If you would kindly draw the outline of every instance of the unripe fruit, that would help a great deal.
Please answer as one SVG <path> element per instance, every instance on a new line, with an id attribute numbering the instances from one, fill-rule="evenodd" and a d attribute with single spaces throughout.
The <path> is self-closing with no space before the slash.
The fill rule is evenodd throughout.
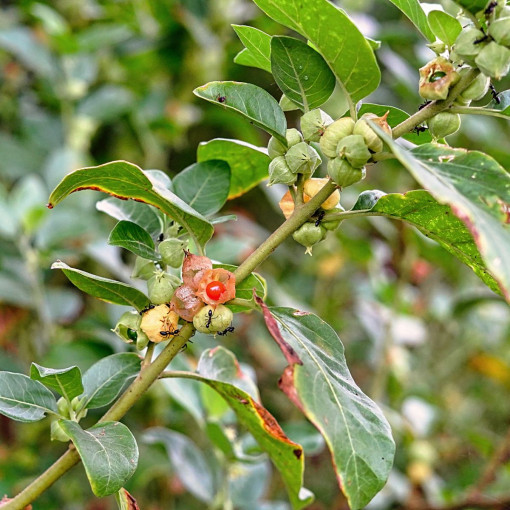
<path id="1" fill-rule="evenodd" d="M 353 134 L 342 139 L 339 143 L 337 149 L 337 153 L 338 157 L 346 158 L 351 165 L 355 168 L 362 168 L 370 158 L 371 154 L 366 144 L 363 136 Z"/>
<path id="2" fill-rule="evenodd" d="M 510 17 L 505 17 L 496 20 L 491 23 L 488 30 L 488 34 L 499 44 L 505 46 L 510 46 Z"/>
<path id="3" fill-rule="evenodd" d="M 372 113 L 366 113 L 357 121 L 352 134 L 354 134 L 363 136 L 364 140 L 370 151 L 374 153 L 382 151 L 383 147 L 383 142 L 371 127 L 368 122 L 369 121 L 373 122 L 381 128 L 386 133 L 391 136 L 392 131 L 387 121 L 388 112 L 381 117 L 379 117 Z"/>
<path id="4" fill-rule="evenodd" d="M 175 290 L 181 283 L 180 279 L 173 275 L 160 271 L 148 280 L 148 296 L 151 302 L 155 304 L 162 304 L 170 302 Z"/>
<path id="5" fill-rule="evenodd" d="M 478 100 L 482 98 L 487 92 L 489 88 L 490 82 L 490 78 L 483 74 L 479 74 L 473 81 L 461 94 L 457 99 L 460 99 L 465 101 Z M 461 71 L 461 76 L 463 74 Z"/>
<path id="6" fill-rule="evenodd" d="M 335 183 L 343 188 L 351 185 L 363 179 L 366 175 L 366 171 L 364 167 L 360 169 L 354 168 L 347 160 L 340 158 L 336 158 L 328 161 L 328 174 Z"/>
<path id="7" fill-rule="evenodd" d="M 304 224 L 292 234 L 295 241 L 302 245 L 306 247 L 306 253 L 312 256 L 312 247 L 319 242 L 324 239 L 327 232 L 325 228 L 321 225 L 316 226 L 315 223 L 308 222 Z"/>
<path id="8" fill-rule="evenodd" d="M 132 275 L 130 276 L 133 278 L 138 278 L 146 280 L 150 279 L 154 273 L 157 269 L 153 261 L 137 256 L 135 260 L 135 263 Z"/>
<path id="9" fill-rule="evenodd" d="M 484 40 L 485 36 L 483 32 L 473 27 L 468 27 L 463 29 L 457 38 L 453 47 L 456 55 L 462 59 L 466 63 L 470 65 L 474 65 L 476 56 L 477 56 L 485 45 L 486 44 Z M 475 42 L 480 41 L 482 42 Z"/>
<path id="10" fill-rule="evenodd" d="M 280 156 L 284 156 L 288 149 L 304 140 L 300 132 L 296 128 L 287 129 L 286 133 L 287 146 L 286 148 L 276 137 L 271 137 L 268 144 L 268 154 L 271 159 Z"/>
<path id="11" fill-rule="evenodd" d="M 495 42 L 491 42 L 483 48 L 475 59 L 475 63 L 482 73 L 493 78 L 498 80 L 507 75 L 510 69 L 510 49 L 500 45 Z"/>
<path id="12" fill-rule="evenodd" d="M 57 402 L 57 409 L 59 413 L 59 414 L 65 418 L 69 419 L 70 415 L 70 411 L 68 402 L 67 401 L 64 397 L 60 397 Z"/>
<path id="13" fill-rule="evenodd" d="M 289 167 L 284 156 L 277 156 L 270 162 L 268 171 L 269 177 L 268 186 L 279 183 L 290 185 L 294 184 L 298 178 L 297 174 L 293 173 Z"/>
<path id="14" fill-rule="evenodd" d="M 291 171 L 295 174 L 300 173 L 308 177 L 312 175 L 315 170 L 320 164 L 321 160 L 316 150 L 305 142 L 300 142 L 289 149 L 285 155 L 285 159 Z"/>
<path id="15" fill-rule="evenodd" d="M 143 314 L 140 326 L 141 329 L 153 343 L 157 343 L 171 338 L 177 331 L 179 316 L 173 311 L 171 311 L 168 305 L 162 304 L 150 309 Z"/>
<path id="16" fill-rule="evenodd" d="M 221 304 L 215 307 L 210 305 L 207 305 L 200 309 L 193 319 L 193 324 L 197 331 L 207 334 L 214 334 L 220 332 L 222 332 L 231 326 L 233 319 L 233 311 Z"/>
<path id="17" fill-rule="evenodd" d="M 337 146 L 341 139 L 353 133 L 355 123 L 353 119 L 349 117 L 344 117 L 337 120 L 328 126 L 320 140 L 320 146 L 323 154 L 329 158 L 335 158 Z"/>
<path id="18" fill-rule="evenodd" d="M 312 142 L 319 142 L 327 127 L 328 126 L 333 123 L 333 119 L 325 112 L 319 109 L 315 109 L 306 113 L 301 117 L 300 124 L 302 133 L 305 141 Z"/>
<path id="19" fill-rule="evenodd" d="M 304 181 L 304 201 L 307 202 L 317 194 L 324 186 L 329 180 L 328 178 L 314 178 Z M 340 199 L 340 194 L 339 190 L 335 190 L 328 198 L 328 199 L 321 204 L 321 209 L 328 210 L 334 208 L 338 203 Z"/>
<path id="20" fill-rule="evenodd" d="M 431 118 L 427 122 L 431 136 L 435 139 L 440 139 L 455 133 L 460 128 L 461 122 L 460 115 L 448 112 L 440 112 L 440 113 Z"/>
<path id="21" fill-rule="evenodd" d="M 141 317 L 139 313 L 132 311 L 128 311 L 123 314 L 119 319 L 113 331 L 117 336 L 127 343 L 130 343 L 137 340 L 139 330 L 141 321 Z"/>
<path id="22" fill-rule="evenodd" d="M 419 93 L 422 98 L 429 100 L 439 100 L 446 99 L 450 89 L 460 78 L 451 62 L 443 57 L 437 57 L 418 70 L 420 74 L 419 89 Z"/>
<path id="23" fill-rule="evenodd" d="M 175 238 L 170 238 L 162 241 L 158 246 L 158 250 L 161 255 L 163 263 L 167 265 L 172 267 L 177 268 L 181 267 L 184 259 L 185 251 L 189 242 Z"/>

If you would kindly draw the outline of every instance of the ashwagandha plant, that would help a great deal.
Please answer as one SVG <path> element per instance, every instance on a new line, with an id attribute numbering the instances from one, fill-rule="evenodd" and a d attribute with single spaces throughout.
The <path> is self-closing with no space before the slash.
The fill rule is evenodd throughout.
<path id="1" fill-rule="evenodd" d="M 280 103 L 256 85 L 229 81 L 209 83 L 194 90 L 196 95 L 246 119 L 271 135 L 267 151 L 238 140 L 216 139 L 199 145 L 197 162 L 171 180 L 160 170 L 145 171 L 126 160 L 80 169 L 68 174 L 50 195 L 48 207 L 53 208 L 73 192 L 92 188 L 112 195 L 97 207 L 119 220 L 108 241 L 137 255 L 133 277 L 147 281 L 147 295 L 127 284 L 90 274 L 58 261 L 54 263 L 77 288 L 104 301 L 133 308 L 121 315 L 114 332 L 137 351 L 107 356 L 82 375 L 77 366 L 56 370 L 33 363 L 29 375 L 0 372 L 0 413 L 18 421 L 31 422 L 52 416 L 51 439 L 69 442 L 68 451 L 18 495 L 1 503 L 6 510 L 25 508 L 81 460 L 95 496 L 116 495 L 120 509 L 139 508 L 134 498 L 123 487 L 138 465 L 138 447 L 131 431 L 119 421 L 154 383 L 164 377 L 182 377 L 202 382 L 220 395 L 274 463 L 285 483 L 292 508 L 306 508 L 314 498 L 303 486 L 304 456 L 302 446 L 290 440 L 260 402 L 253 385 L 239 378 L 235 358 L 223 348 L 204 352 L 195 372 L 179 372 L 166 369 L 196 332 L 219 336 L 234 334 L 234 314 L 259 312 L 288 364 L 279 382 L 280 388 L 324 436 L 338 480 L 352 510 L 365 507 L 385 484 L 392 466 L 395 448 L 389 425 L 378 406 L 359 389 L 347 369 L 342 345 L 334 330 L 314 314 L 290 308 L 266 306 L 266 281 L 254 270 L 285 240 L 291 236 L 309 252 L 345 220 L 362 216 L 384 216 L 410 223 L 467 265 L 493 290 L 510 302 L 510 175 L 487 154 L 449 146 L 444 138 L 460 129 L 462 114 L 510 117 L 510 91 L 495 93 L 487 107 L 470 106 L 471 101 L 483 98 L 494 81 L 508 74 L 510 67 L 510 8 L 505 1 L 459 0 L 457 18 L 437 9 L 426 16 L 418 0 L 392 0 L 419 29 L 437 56 L 420 69 L 419 93 L 427 102 L 413 116 L 396 107 L 362 102 L 380 83 L 380 72 L 374 54 L 377 43 L 364 37 L 345 12 L 325 0 L 253 0 L 267 15 L 303 37 L 271 36 L 250 26 L 234 26 L 245 47 L 235 62 L 269 71 L 283 93 Z M 239 267 L 224 265 L 205 256 L 216 223 L 233 219 L 216 215 L 228 199 L 245 193 L 269 176 L 269 185 L 281 183 L 289 187 L 279 204 L 286 219 Z M 342 190 L 362 180 L 381 160 L 395 157 L 425 189 L 390 195 L 378 190 L 364 191 L 350 211 L 340 206 Z M 335 120 L 320 109 L 336 89 L 348 106 L 344 115 Z M 96 425 L 84 430 L 79 423 L 88 410 L 111 405 Z M 301 110 L 300 129 L 288 128 L 284 111 Z M 148 440 L 165 441 L 156 430 Z M 221 506 L 229 509 L 228 496 L 222 495 Z"/>

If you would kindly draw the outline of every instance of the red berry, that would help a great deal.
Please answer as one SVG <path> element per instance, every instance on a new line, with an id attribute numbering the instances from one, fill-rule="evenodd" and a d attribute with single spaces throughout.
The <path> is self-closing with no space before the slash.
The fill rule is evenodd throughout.
<path id="1" fill-rule="evenodd" d="M 218 281 L 211 281 L 206 287 L 206 293 L 209 298 L 214 301 L 215 301 L 219 300 L 222 294 L 226 291 L 226 287 L 222 282 Z"/>

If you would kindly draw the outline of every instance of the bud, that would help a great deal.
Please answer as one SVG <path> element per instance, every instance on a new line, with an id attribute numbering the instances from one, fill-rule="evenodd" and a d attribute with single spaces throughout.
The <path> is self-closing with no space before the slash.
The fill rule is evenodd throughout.
<path id="1" fill-rule="evenodd" d="M 364 166 L 370 158 L 371 154 L 362 135 L 350 135 L 342 139 L 339 143 L 337 149 L 337 155 L 340 157 L 346 158 L 351 165 L 355 168 L 360 168 Z"/>
<path id="2" fill-rule="evenodd" d="M 208 269 L 212 269 L 212 262 L 207 256 L 199 256 L 186 252 L 185 259 L 182 268 L 182 275 L 183 283 L 191 288 L 191 289 L 195 291 L 204 271 Z"/>
<path id="3" fill-rule="evenodd" d="M 304 201 L 307 202 L 317 194 L 324 186 L 329 180 L 328 178 L 312 178 L 304 181 Z M 328 198 L 328 199 L 321 204 L 321 209 L 328 210 L 334 208 L 338 203 L 340 199 L 340 194 L 339 190 L 335 190 Z"/>
<path id="4" fill-rule="evenodd" d="M 60 397 L 57 402 L 57 409 L 60 415 L 65 418 L 68 419 L 70 418 L 70 412 L 69 405 L 67 401 L 64 397 Z"/>
<path id="5" fill-rule="evenodd" d="M 210 305 L 205 306 L 193 317 L 193 324 L 197 331 L 207 334 L 213 334 L 224 331 L 231 326 L 233 319 L 233 311 L 221 304 L 215 307 Z"/>
<path id="6" fill-rule="evenodd" d="M 493 78 L 498 80 L 507 75 L 510 69 L 510 49 L 500 45 L 495 42 L 491 42 L 481 50 L 475 60 L 476 64 L 482 73 Z"/>
<path id="7" fill-rule="evenodd" d="M 453 47 L 455 54 L 459 57 L 466 63 L 474 67 L 476 57 L 484 46 L 486 45 L 485 36 L 483 32 L 471 26 L 470 27 L 464 28 L 459 35 L 456 40 Z"/>
<path id="8" fill-rule="evenodd" d="M 355 123 L 353 119 L 349 117 L 344 117 L 337 120 L 328 126 L 320 140 L 320 146 L 323 154 L 329 158 L 335 158 L 337 153 L 336 152 L 337 146 L 341 139 L 353 133 Z"/>
<path id="9" fill-rule="evenodd" d="M 420 97 L 430 100 L 443 100 L 447 98 L 450 88 L 459 80 L 459 76 L 454 67 L 449 61 L 442 57 L 437 57 L 419 70 L 420 75 L 419 90 Z"/>
<path id="10" fill-rule="evenodd" d="M 287 147 L 283 144 L 275 137 L 271 137 L 268 144 L 268 153 L 270 158 L 273 159 L 279 156 L 284 156 L 288 149 L 304 140 L 300 132 L 296 128 L 291 128 L 286 130 Z"/>
<path id="11" fill-rule="evenodd" d="M 425 45 L 430 48 L 432 51 L 438 55 L 445 52 L 447 48 L 446 44 L 440 41 L 436 41 L 436 42 Z"/>
<path id="12" fill-rule="evenodd" d="M 383 148 L 383 142 L 370 126 L 368 121 L 374 122 L 377 125 L 386 133 L 391 136 L 392 131 L 387 121 L 388 112 L 381 117 L 379 117 L 373 113 L 366 113 L 357 121 L 352 134 L 363 136 L 366 144 L 373 153 L 381 152 Z"/>
<path id="13" fill-rule="evenodd" d="M 335 183 L 343 188 L 351 185 L 365 178 L 366 172 L 365 168 L 358 169 L 353 167 L 347 160 L 340 158 L 336 158 L 329 161 L 327 167 L 329 176 Z"/>
<path id="14" fill-rule="evenodd" d="M 50 441 L 59 441 L 67 443 L 71 439 L 68 435 L 63 429 L 59 421 L 60 420 L 56 420 L 51 423 L 50 432 Z M 0 507 L 2 506 L 0 503 Z"/>
<path id="15" fill-rule="evenodd" d="M 268 186 L 279 183 L 290 185 L 294 184 L 298 178 L 297 174 L 293 173 L 287 164 L 286 160 L 284 156 L 277 156 L 270 162 L 269 167 L 269 179 Z"/>
<path id="16" fill-rule="evenodd" d="M 429 128 L 429 131 L 432 137 L 437 140 L 443 138 L 456 132 L 460 127 L 461 122 L 460 115 L 448 112 L 441 112 L 427 121 L 427 124 Z"/>
<path id="17" fill-rule="evenodd" d="M 469 102 L 473 100 L 478 100 L 482 98 L 487 92 L 489 88 L 490 82 L 490 78 L 481 73 L 472 81 L 472 82 L 461 94 L 457 99 Z M 468 70 L 468 67 L 460 71 L 461 75 Z"/>
<path id="18" fill-rule="evenodd" d="M 185 251 L 188 245 L 188 241 L 181 240 L 177 238 L 169 238 L 161 242 L 158 247 L 158 250 L 162 258 L 162 262 L 167 265 L 171 267 L 177 268 L 181 267 L 184 259 Z"/>
<path id="19" fill-rule="evenodd" d="M 135 260 L 135 263 L 132 275 L 130 276 L 133 278 L 139 278 L 145 280 L 149 280 L 157 269 L 153 261 L 137 256 Z"/>
<path id="20" fill-rule="evenodd" d="M 289 149 L 285 155 L 285 159 L 290 170 L 295 174 L 300 173 L 308 177 L 312 175 L 315 170 L 320 164 L 321 160 L 316 150 L 305 142 L 300 142 Z"/>
<path id="21" fill-rule="evenodd" d="M 161 304 L 147 311 L 143 314 L 140 326 L 141 330 L 146 334 L 150 341 L 157 343 L 169 339 L 171 339 L 177 330 L 179 317 L 167 304 Z"/>
<path id="22" fill-rule="evenodd" d="M 162 304 L 170 302 L 171 299 L 175 290 L 181 283 L 179 277 L 160 271 L 148 280 L 148 296 L 151 302 L 155 304 Z"/>
<path id="23" fill-rule="evenodd" d="M 117 336 L 127 343 L 130 343 L 137 340 L 138 333 L 140 326 L 141 321 L 141 317 L 139 313 L 132 311 L 127 311 L 120 317 L 113 331 Z"/>
<path id="24" fill-rule="evenodd" d="M 292 234 L 295 241 L 302 245 L 306 247 L 306 253 L 312 256 L 312 247 L 319 242 L 324 239 L 327 232 L 325 228 L 321 225 L 316 226 L 315 223 L 308 222 L 304 224 Z"/>
<path id="25" fill-rule="evenodd" d="M 499 44 L 505 46 L 510 46 L 510 17 L 505 17 L 496 20 L 492 22 L 489 26 L 488 30 L 488 34 Z"/>
<path id="26" fill-rule="evenodd" d="M 319 109 L 315 109 L 306 113 L 301 117 L 300 124 L 303 135 L 305 141 L 310 142 L 319 142 L 327 127 L 328 126 L 333 123 L 333 119 L 325 112 Z"/>

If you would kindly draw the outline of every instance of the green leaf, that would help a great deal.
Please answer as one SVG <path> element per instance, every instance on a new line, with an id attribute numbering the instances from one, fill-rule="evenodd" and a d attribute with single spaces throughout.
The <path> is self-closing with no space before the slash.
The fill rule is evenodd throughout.
<path id="1" fill-rule="evenodd" d="M 227 162 L 230 168 L 231 174 L 230 186 L 228 199 L 236 198 L 247 192 L 260 182 L 268 177 L 268 167 L 270 162 L 270 158 L 267 154 L 267 149 L 257 147 L 248 143 L 237 140 L 219 138 L 205 142 L 201 142 L 197 151 L 197 161 L 205 161 L 213 159 L 220 159 Z"/>
<path id="2" fill-rule="evenodd" d="M 304 42 L 291 37 L 276 37 L 271 38 L 271 65 L 272 73 L 277 84 L 284 94 L 306 112 L 319 107 L 326 102 L 333 92 L 336 80 L 334 75 L 320 54 Z"/>
<path id="3" fill-rule="evenodd" d="M 131 306 L 140 311 L 149 304 L 149 299 L 143 293 L 132 287 L 124 283 L 102 277 L 77 269 L 71 267 L 61 261 L 57 261 L 51 265 L 51 269 L 62 269 L 67 278 L 78 288 L 84 292 L 95 297 L 108 302 L 120 305 Z"/>
<path id="4" fill-rule="evenodd" d="M 0 413 L 14 420 L 24 422 L 33 422 L 43 419 L 47 413 L 51 413 L 58 414 L 56 402 L 52 392 L 39 382 L 33 380 L 22 374 L 7 372 L 0 372 Z"/>
<path id="5" fill-rule="evenodd" d="M 160 210 L 146 204 L 140 202 L 129 200 L 130 201 L 110 197 L 96 202 L 96 209 L 107 214 L 115 219 L 129 221 L 135 223 L 146 230 L 153 238 L 157 238 L 159 234 L 163 231 L 163 215 Z"/>
<path id="6" fill-rule="evenodd" d="M 268 329 L 282 350 L 289 364 L 280 380 L 280 387 L 322 433 L 330 450 L 334 466 L 341 488 L 348 500 L 350 508 L 354 510 L 363 508 L 385 484 L 392 466 L 395 447 L 390 428 L 380 409 L 361 391 L 352 378 L 345 361 L 343 345 L 335 332 L 330 326 L 315 315 L 288 308 L 268 308 L 260 301 Z"/>
<path id="7" fill-rule="evenodd" d="M 458 20 L 452 16 L 440 10 L 434 10 L 428 13 L 428 19 L 429 25 L 433 33 L 443 42 L 449 46 L 454 44 L 457 37 L 460 33 L 462 29 L 462 26 Z"/>
<path id="8" fill-rule="evenodd" d="M 50 196 L 48 207 L 52 208 L 72 192 L 85 189 L 92 189 L 108 193 L 118 198 L 137 200 L 156 207 L 184 227 L 197 244 L 203 246 L 211 238 L 214 228 L 205 218 L 165 187 L 161 181 L 149 173 L 143 172 L 137 165 L 124 161 L 115 161 L 98 166 L 79 169 L 67 175 L 54 190 Z"/>
<path id="9" fill-rule="evenodd" d="M 63 369 L 52 369 L 43 367 L 33 362 L 30 371 L 30 377 L 31 379 L 42 383 L 49 388 L 54 390 L 69 401 L 75 397 L 83 393 L 83 387 L 80 369 L 76 366 Z"/>
<path id="10" fill-rule="evenodd" d="M 216 160 L 212 159 L 207 161 L 195 163 L 176 175 L 173 181 L 174 190 L 177 196 L 178 196 L 204 216 L 208 216 L 216 213 L 222 208 L 226 201 L 229 193 L 231 173 L 228 164 L 220 159 Z"/>
<path id="11" fill-rule="evenodd" d="M 404 13 L 430 42 L 434 42 L 435 38 L 431 30 L 428 23 L 427 18 L 418 0 L 389 0 Z"/>
<path id="12" fill-rule="evenodd" d="M 173 467 L 176 474 L 186 489 L 198 499 L 204 503 L 211 503 L 214 499 L 216 491 L 214 475 L 202 451 L 186 436 L 180 433 L 161 427 L 154 427 L 145 431 L 143 435 L 143 441 L 149 444 L 160 443 L 164 444 Z"/>
<path id="13" fill-rule="evenodd" d="M 120 422 L 107 422 L 99 423 L 84 431 L 76 422 L 68 420 L 59 420 L 60 424 L 65 433 L 70 437 L 78 452 L 83 463 L 93 493 L 98 497 L 104 497 L 119 491 L 135 472 L 138 461 L 138 449 L 135 439 L 129 429 Z"/>
<path id="14" fill-rule="evenodd" d="M 105 357 L 96 363 L 86 371 L 83 377 L 84 395 L 81 401 L 81 408 L 87 408 L 92 409 L 102 407 L 112 402 L 118 395 L 125 385 L 138 375 L 141 361 L 137 354 L 133 353 L 119 353 Z"/>
<path id="15" fill-rule="evenodd" d="M 302 447 L 288 439 L 273 416 L 249 394 L 254 392 L 254 385 L 242 373 L 233 354 L 221 347 L 204 351 L 199 361 L 198 374 L 188 373 L 186 377 L 204 382 L 221 395 L 236 414 L 240 423 L 245 426 L 257 441 L 260 446 L 269 456 L 280 473 L 286 486 L 293 509 L 305 508 L 313 500 L 313 496 L 306 489 L 302 488 L 304 465 L 304 457 Z"/>
<path id="16" fill-rule="evenodd" d="M 119 510 L 140 510 L 136 500 L 125 488 L 121 488 L 115 495 L 115 497 Z"/>
<path id="17" fill-rule="evenodd" d="M 363 192 L 352 210 L 370 210 L 376 213 L 390 218 L 403 220 L 418 228 L 423 234 L 439 243 L 449 252 L 471 268 L 493 291 L 499 292 L 499 288 L 497 283 L 488 271 L 485 265 L 469 230 L 464 223 L 454 215 L 450 206 L 440 204 L 426 190 L 409 191 L 405 195 L 397 194 L 391 194 L 385 195 L 380 192 Z"/>
<path id="18" fill-rule="evenodd" d="M 484 9 L 487 5 L 487 0 L 455 0 L 456 2 L 468 11 L 474 14 L 475 14 Z"/>
<path id="19" fill-rule="evenodd" d="M 487 268 L 498 283 L 506 299 L 510 302 L 510 260 L 504 255 L 510 252 L 510 176 L 492 157 L 477 151 L 468 151 L 464 149 L 455 149 L 437 144 L 426 144 L 407 152 L 379 129 L 379 132 L 397 158 L 419 183 L 431 193 L 439 203 L 450 205 L 454 214 L 464 223 L 470 231 Z"/>
<path id="20" fill-rule="evenodd" d="M 242 51 L 238 53 L 234 59 L 234 62 L 241 65 L 256 67 L 271 73 L 271 63 L 270 59 L 271 49 L 271 36 L 260 30 L 249 26 L 239 25 L 231 25 L 245 47 Z"/>
<path id="21" fill-rule="evenodd" d="M 510 90 L 506 90 L 499 93 L 497 97 L 499 103 L 495 98 L 485 107 L 491 109 L 500 110 L 500 114 L 501 113 L 505 115 L 510 116 Z"/>
<path id="22" fill-rule="evenodd" d="M 119 246 L 143 258 L 153 260 L 159 260 L 160 256 L 158 252 L 156 252 L 154 242 L 150 235 L 146 230 L 135 223 L 125 220 L 121 220 L 114 228 L 111 232 L 108 241 L 109 245 Z"/>
<path id="23" fill-rule="evenodd" d="M 335 75 L 354 102 L 364 98 L 378 87 L 380 80 L 380 72 L 372 48 L 363 35 L 345 13 L 327 0 L 317 0 L 306 2 L 299 0 L 253 0 L 265 13 L 276 21 L 294 30 L 309 40 L 317 51 L 321 54 Z"/>
<path id="24" fill-rule="evenodd" d="M 391 106 L 373 104 L 369 103 L 364 103 L 357 114 L 360 116 L 369 112 L 374 113 L 378 116 L 382 116 L 389 112 L 387 119 L 388 124 L 393 128 L 411 116 L 401 109 Z M 424 143 L 430 143 L 432 139 L 430 133 L 427 131 L 421 133 L 415 132 L 407 133 L 402 137 L 418 146 Z"/>
<path id="25" fill-rule="evenodd" d="M 197 88 L 193 91 L 195 95 L 215 104 L 222 106 L 243 116 L 253 124 L 263 129 L 278 139 L 285 145 L 288 145 L 285 137 L 287 126 L 286 119 L 284 114 L 278 103 L 270 94 L 260 87 L 248 83 L 244 83 L 228 81 L 214 81 Z"/>

